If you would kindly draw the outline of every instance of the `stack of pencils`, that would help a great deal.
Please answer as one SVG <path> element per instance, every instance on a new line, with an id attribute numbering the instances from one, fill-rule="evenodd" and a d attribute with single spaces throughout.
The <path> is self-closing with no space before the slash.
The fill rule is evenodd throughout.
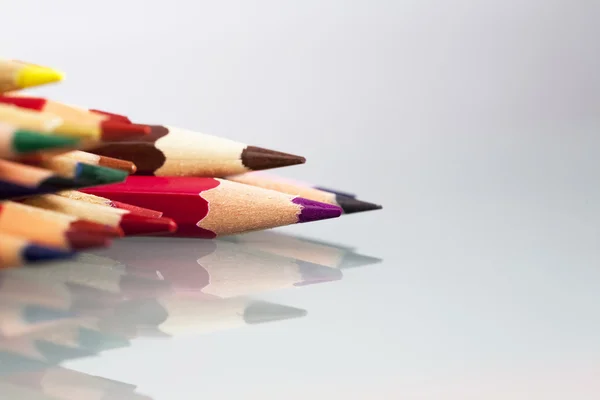
<path id="1" fill-rule="evenodd" d="M 167 235 L 202 238 L 210 238 L 338 217 L 344 214 L 380 209 L 379 205 L 359 200 L 353 195 L 256 172 L 305 163 L 303 157 L 170 126 L 135 123 L 124 115 L 66 104 L 48 99 L 27 95 L 22 89 L 61 81 L 63 77 L 61 73 L 51 68 L 15 60 L 0 59 L 0 267 L 11 267 L 25 264 L 71 257 L 79 250 L 109 246 L 114 239 L 134 235 Z"/>

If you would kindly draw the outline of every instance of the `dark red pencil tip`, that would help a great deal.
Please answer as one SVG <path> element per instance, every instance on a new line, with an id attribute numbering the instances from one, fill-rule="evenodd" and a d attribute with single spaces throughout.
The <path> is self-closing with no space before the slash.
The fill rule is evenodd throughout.
<path id="1" fill-rule="evenodd" d="M 102 131 L 102 140 L 110 142 L 125 141 L 130 139 L 137 138 L 150 134 L 151 130 L 150 126 L 115 121 L 111 120 L 106 120 L 101 123 Z"/>
<path id="2" fill-rule="evenodd" d="M 154 218 L 129 213 L 122 216 L 121 224 L 120 225 L 127 236 L 132 235 L 148 235 L 174 233 L 177 229 L 177 225 L 171 218 Z"/>
<path id="3" fill-rule="evenodd" d="M 111 201 L 111 205 L 116 208 L 129 211 L 134 214 L 151 218 L 161 218 L 164 212 L 149 209 L 136 206 L 130 204 L 124 203 L 117 201 Z"/>
<path id="4" fill-rule="evenodd" d="M 94 222 L 83 220 L 76 220 L 69 225 L 71 229 L 83 232 L 101 235 L 111 237 L 120 237 L 124 236 L 123 230 L 119 227 L 114 227 L 106 225 L 99 224 Z"/>
<path id="5" fill-rule="evenodd" d="M 103 115 L 116 122 L 120 122 L 127 123 L 131 124 L 131 120 L 127 117 L 123 115 L 113 113 L 105 111 L 94 109 L 90 109 L 89 111 L 94 113 Z"/>
<path id="6" fill-rule="evenodd" d="M 0 103 L 5 104 L 13 105 L 18 107 L 36 110 L 42 110 L 46 103 L 46 100 L 42 98 L 32 97 L 20 97 L 4 96 L 0 96 Z"/>
<path id="7" fill-rule="evenodd" d="M 86 249 L 107 247 L 111 245 L 111 240 L 108 236 L 104 235 L 97 234 L 79 231 L 79 230 L 74 229 L 66 232 L 66 237 L 70 245 L 72 250 L 82 250 Z"/>

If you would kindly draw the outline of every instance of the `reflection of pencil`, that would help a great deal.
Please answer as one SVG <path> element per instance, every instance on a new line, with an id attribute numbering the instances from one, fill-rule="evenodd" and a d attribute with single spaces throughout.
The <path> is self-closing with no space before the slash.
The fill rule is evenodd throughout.
<path id="1" fill-rule="evenodd" d="M 5 382 L 0 381 L 0 398 L 7 399 L 32 400 L 57 400 L 56 398 L 48 396 L 36 390 L 28 388 Z"/>
<path id="2" fill-rule="evenodd" d="M 121 399 L 136 400 L 149 399 L 145 396 L 135 393 L 136 386 L 129 384 L 91 375 L 61 367 L 38 363 L 32 364 L 32 368 L 19 373 L 3 377 L 3 380 L 12 384 L 38 391 L 55 399 L 73 400 L 104 399 Z M 26 362 L 22 359 L 17 361 Z M 35 365 L 40 365 L 36 369 Z"/>
<path id="3" fill-rule="evenodd" d="M 204 299 L 200 300 L 192 297 L 168 296 L 155 299 L 141 300 L 134 300 L 123 303 L 116 309 L 114 317 L 103 320 L 111 326 L 137 326 L 139 335 L 175 336 L 180 335 L 207 333 L 215 331 L 263 323 L 272 322 L 301 317 L 307 315 L 305 310 L 295 308 L 282 305 L 240 298 L 208 300 Z"/>
<path id="4" fill-rule="evenodd" d="M 145 276 L 155 280 L 159 276 L 172 286 L 177 294 L 183 294 L 224 298 L 260 293 L 268 291 L 342 279 L 342 272 L 319 265 L 251 250 L 235 244 L 222 241 L 205 241 L 199 242 L 193 239 L 165 238 L 136 238 L 119 242 L 101 254 L 124 264 L 129 273 Z"/>
<path id="5" fill-rule="evenodd" d="M 365 266 L 380 263 L 382 259 L 363 255 L 357 253 L 348 248 L 343 248 L 336 245 L 330 245 L 324 242 L 319 242 L 279 232 L 267 231 L 262 231 L 221 238 L 220 240 L 236 243 L 241 247 L 245 247 L 262 251 L 271 254 L 275 254 L 321 265 L 333 268 L 349 268 Z"/>
<path id="6" fill-rule="evenodd" d="M 42 269 L 16 269 L 11 271 L 12 275 L 39 282 L 44 282 L 50 285 L 55 283 L 62 284 L 70 283 L 79 285 L 85 296 L 85 288 L 90 288 L 127 297 L 142 297 L 155 296 L 168 291 L 168 284 L 159 280 L 152 280 L 127 274 L 124 266 L 112 260 L 102 257 L 81 253 L 75 260 L 67 262 L 54 263 Z"/>
<path id="7" fill-rule="evenodd" d="M 12 337 L 25 334 L 50 327 L 65 322 L 70 319 L 74 319 L 75 315 L 71 312 L 35 304 L 29 304 L 25 302 L 5 301 L 0 303 L 0 336 L 8 337 Z"/>

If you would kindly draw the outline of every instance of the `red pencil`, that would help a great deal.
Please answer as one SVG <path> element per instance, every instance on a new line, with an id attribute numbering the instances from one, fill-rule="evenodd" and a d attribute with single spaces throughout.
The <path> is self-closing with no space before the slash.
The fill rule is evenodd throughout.
<path id="1" fill-rule="evenodd" d="M 183 236 L 209 238 L 255 230 L 267 229 L 279 226 L 339 217 L 342 211 L 339 207 L 285 194 L 278 192 L 214 178 L 176 177 L 143 177 L 133 176 L 123 183 L 90 188 L 84 191 L 111 199 L 162 211 L 165 217 L 172 218 L 179 227 L 176 235 Z"/>

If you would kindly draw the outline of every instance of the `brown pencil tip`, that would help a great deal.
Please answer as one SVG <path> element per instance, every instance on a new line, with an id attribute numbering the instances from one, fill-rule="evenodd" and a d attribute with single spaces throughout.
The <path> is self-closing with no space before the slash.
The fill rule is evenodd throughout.
<path id="1" fill-rule="evenodd" d="M 151 126 L 134 124 L 110 120 L 107 120 L 101 123 L 102 131 L 102 141 L 112 142 L 125 141 L 135 138 L 139 138 L 150 134 L 151 130 Z"/>
<path id="2" fill-rule="evenodd" d="M 108 236 L 91 233 L 83 232 L 74 229 L 66 232 L 66 237 L 70 245 L 72 250 L 82 250 L 86 249 L 107 247 L 111 244 L 111 240 Z"/>
<path id="3" fill-rule="evenodd" d="M 247 169 L 254 170 L 263 170 L 301 164 L 305 163 L 306 159 L 303 157 L 253 146 L 247 146 L 243 151 L 241 156 L 242 162 Z"/>
<path id="4" fill-rule="evenodd" d="M 177 225 L 171 218 L 151 218 L 144 216 L 130 213 L 122 216 L 120 225 L 127 236 L 134 235 L 149 235 L 173 233 L 177 230 Z"/>
<path id="5" fill-rule="evenodd" d="M 336 195 L 336 200 L 337 204 L 342 208 L 345 214 L 349 214 L 368 211 L 382 209 L 382 206 L 377 204 L 372 203 L 359 200 L 355 198 L 340 195 Z"/>
<path id="6" fill-rule="evenodd" d="M 100 158 L 98 164 L 105 167 L 116 169 L 126 172 L 129 174 L 134 174 L 137 170 L 136 165 L 132 162 L 115 158 L 104 156 L 99 156 Z"/>

